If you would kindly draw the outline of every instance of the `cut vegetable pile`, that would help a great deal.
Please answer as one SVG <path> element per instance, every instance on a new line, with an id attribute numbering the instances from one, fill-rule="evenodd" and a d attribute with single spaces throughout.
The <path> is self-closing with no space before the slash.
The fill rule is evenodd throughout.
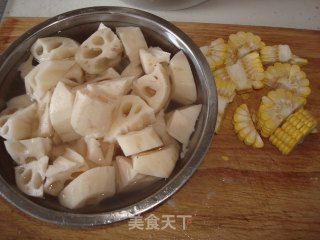
<path id="1" fill-rule="evenodd" d="M 216 83 L 218 98 L 218 114 L 215 132 L 218 134 L 221 128 L 224 114 L 228 104 L 232 102 L 237 94 L 249 93 L 264 88 L 269 88 L 267 95 L 262 97 L 258 109 L 251 114 L 246 104 L 242 104 L 236 108 L 233 118 L 234 129 L 239 139 L 247 145 L 257 148 L 262 148 L 264 144 L 262 137 L 269 138 L 270 142 L 284 154 L 289 154 L 294 148 L 299 143 L 310 133 L 314 131 L 317 126 L 317 121 L 310 112 L 304 109 L 307 99 L 311 92 L 310 84 L 306 74 L 300 67 L 308 63 L 306 59 L 294 55 L 288 45 L 280 45 L 268 46 L 262 41 L 260 37 L 249 32 L 240 32 L 230 35 L 226 44 L 223 39 L 219 38 L 213 41 L 207 46 L 200 47 L 200 49 L 205 56 L 211 68 Z"/>
<path id="2" fill-rule="evenodd" d="M 81 208 L 89 204 L 96 204 L 118 192 L 129 191 L 140 188 L 161 178 L 169 178 L 179 158 L 183 158 L 187 152 L 190 139 L 201 111 L 202 105 L 196 104 L 197 98 L 196 84 L 186 55 L 181 51 L 172 56 L 158 47 L 149 47 L 139 27 L 118 27 L 115 33 L 109 28 L 101 24 L 96 32 L 81 44 L 69 38 L 61 37 L 51 37 L 38 39 L 31 48 L 31 57 L 19 67 L 27 94 L 15 97 L 7 102 L 7 108 L 0 113 L 0 134 L 5 140 L 4 144 L 9 154 L 16 163 L 15 172 L 16 182 L 19 189 L 30 196 L 41 197 L 47 194 L 57 197 L 61 205 L 71 209 Z M 224 52 L 223 48 L 218 45 L 217 51 Z M 35 59 L 38 63 L 35 67 L 32 63 Z M 226 94 L 226 98 L 230 99 L 232 94 Z M 215 61 L 217 66 L 223 60 Z"/>

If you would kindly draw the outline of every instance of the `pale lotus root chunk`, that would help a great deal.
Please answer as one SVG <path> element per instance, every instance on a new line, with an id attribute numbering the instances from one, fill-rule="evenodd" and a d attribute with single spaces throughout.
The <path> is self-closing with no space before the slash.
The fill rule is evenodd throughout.
<path id="1" fill-rule="evenodd" d="M 131 63 L 135 66 L 140 64 L 140 60 L 139 51 L 141 49 L 148 49 L 148 46 L 141 30 L 139 27 L 118 27 L 117 29 L 116 27 L 116 32 L 121 40 L 123 44 L 125 51 L 126 54 Z"/>
<path id="2" fill-rule="evenodd" d="M 69 58 L 74 57 L 75 52 L 76 52 L 79 47 L 79 44 L 75 41 L 69 38 L 63 37 L 48 37 L 44 38 L 40 38 L 33 44 L 31 48 L 31 52 L 35 59 L 39 62 L 50 60 L 60 60 Z"/>
<path id="3" fill-rule="evenodd" d="M 19 165 L 23 164 L 39 159 L 44 156 L 47 156 L 51 150 L 52 144 L 51 140 L 48 138 L 42 138 L 36 137 L 38 138 L 34 138 L 23 140 L 8 140 L 4 142 L 6 149 L 14 161 Z"/>
<path id="4" fill-rule="evenodd" d="M 133 159 L 122 156 L 116 156 L 115 164 L 114 164 L 116 172 L 116 183 L 117 191 L 119 192 L 123 192 L 136 190 L 141 189 L 149 184 L 153 183 L 154 182 L 159 179 L 159 178 L 152 176 L 141 174 L 134 170 L 132 160 Z"/>
<path id="5" fill-rule="evenodd" d="M 116 193 L 115 172 L 114 167 L 110 166 L 104 166 L 102 167 L 98 167 L 92 168 L 85 172 L 80 175 L 67 185 L 60 193 L 58 197 L 59 201 L 61 205 L 70 209 L 75 209 L 83 207 L 87 205 L 97 204 L 106 198 L 111 197 Z"/>
<path id="6" fill-rule="evenodd" d="M 23 192 L 30 196 L 39 197 L 43 197 L 43 185 L 45 177 L 45 173 L 47 169 L 49 158 L 46 156 L 44 156 L 39 159 L 19 166 L 15 167 L 15 176 L 17 187 Z"/>
<path id="7" fill-rule="evenodd" d="M 34 103 L 28 106 L 28 107 L 17 110 L 17 111 L 10 115 L 4 115 L 2 119 L 1 118 L 0 131 L 0 136 L 6 139 L 21 140 L 25 139 L 30 138 L 32 137 L 36 118 L 37 105 L 38 104 Z"/>
<path id="8" fill-rule="evenodd" d="M 36 120 L 37 124 L 37 128 L 35 129 L 33 134 L 34 136 L 45 137 L 50 137 L 53 135 L 54 131 L 51 121 L 50 116 L 49 108 L 51 101 L 52 94 L 49 90 L 44 97 L 38 102 L 37 112 L 36 116 L 39 120 Z"/>
<path id="9" fill-rule="evenodd" d="M 32 102 L 27 94 L 22 94 L 24 95 L 21 95 L 14 97 L 9 100 L 8 100 L 7 104 L 7 108 L 12 108 L 19 109 L 24 108 L 32 104 Z"/>
<path id="10" fill-rule="evenodd" d="M 106 166 L 111 165 L 114 153 L 115 148 L 115 144 L 113 143 L 109 143 L 101 141 L 98 140 L 92 137 L 85 137 L 84 139 L 86 143 L 87 148 L 87 152 L 86 159 L 100 166 Z"/>
<path id="11" fill-rule="evenodd" d="M 88 170 L 88 166 L 84 158 L 80 154 L 69 148 L 66 148 L 64 153 L 56 159 L 54 160 L 53 164 L 49 165 L 46 174 L 46 180 L 44 184 L 44 192 L 53 196 L 57 196 L 60 192 L 65 186 L 67 181 L 75 178 L 74 174 L 83 172 Z"/>
<path id="12" fill-rule="evenodd" d="M 144 75 L 144 73 L 141 65 L 136 65 L 132 63 L 131 63 L 127 65 L 121 73 L 121 77 L 134 77 L 134 79 L 136 79 Z"/>
<path id="13" fill-rule="evenodd" d="M 66 75 L 71 72 L 70 71 L 76 64 L 74 60 L 55 60 L 53 61 L 46 61 L 39 64 L 29 72 L 25 78 L 25 83 L 26 91 L 30 98 L 39 101 L 43 97 L 44 97 L 47 92 L 53 90 L 59 81 L 63 81 L 67 79 L 66 76 L 71 77 Z"/>
<path id="14" fill-rule="evenodd" d="M 104 139 L 105 141 L 110 142 L 115 142 L 117 136 L 120 135 L 125 134 L 131 131 L 138 131 L 151 124 L 155 121 L 155 114 L 153 109 L 147 105 L 145 101 L 138 96 L 132 95 L 126 95 L 121 98 L 121 100 L 114 113 L 114 118 L 107 136 Z"/>
<path id="15" fill-rule="evenodd" d="M 33 60 L 34 58 L 32 54 L 31 53 L 27 60 L 20 65 L 18 69 L 18 70 L 20 73 L 21 78 L 24 79 L 27 74 L 35 67 L 33 64 Z"/>
<path id="16" fill-rule="evenodd" d="M 101 73 L 92 75 L 91 74 L 87 74 L 86 77 L 86 81 L 91 83 L 93 82 L 97 82 L 101 81 L 106 80 L 116 79 L 121 77 L 119 73 L 113 68 L 108 68 L 108 69 Z"/>
<path id="17" fill-rule="evenodd" d="M 67 71 L 63 77 L 62 81 L 66 84 L 71 87 L 74 87 L 79 85 L 83 83 L 85 79 L 84 78 L 84 73 L 81 67 L 76 63 Z"/>
<path id="18" fill-rule="evenodd" d="M 90 136 L 94 137 L 99 138 L 106 136 L 109 130 L 112 121 L 111 117 L 118 101 L 110 101 L 106 102 L 92 96 L 90 96 L 82 92 L 78 91 L 76 94 L 71 114 L 71 125 L 74 131 L 78 134 L 82 136 Z"/>
<path id="19" fill-rule="evenodd" d="M 97 31 L 90 36 L 87 40 L 83 42 L 77 52 L 76 51 L 75 59 L 80 66 L 87 72 L 91 74 L 97 74 L 101 73 L 110 67 L 116 66 L 120 61 L 123 50 L 123 46 L 121 42 L 118 37 L 114 34 L 110 28 L 106 27 L 100 27 Z"/>

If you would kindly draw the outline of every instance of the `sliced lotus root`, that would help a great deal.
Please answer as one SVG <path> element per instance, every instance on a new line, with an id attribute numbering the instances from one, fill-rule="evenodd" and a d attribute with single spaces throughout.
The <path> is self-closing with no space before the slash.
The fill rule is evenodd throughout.
<path id="1" fill-rule="evenodd" d="M 117 36 L 113 32 L 109 27 L 102 26 L 85 41 L 81 45 L 75 55 L 75 59 L 78 64 L 87 72 L 91 74 L 97 74 L 101 73 L 110 67 L 116 66 L 120 61 L 123 50 L 123 46 L 121 42 Z"/>

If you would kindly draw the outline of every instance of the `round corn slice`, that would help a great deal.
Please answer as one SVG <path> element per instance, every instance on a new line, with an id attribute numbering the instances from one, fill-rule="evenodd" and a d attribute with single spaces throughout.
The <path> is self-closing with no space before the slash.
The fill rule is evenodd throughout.
<path id="1" fill-rule="evenodd" d="M 289 90 L 295 94 L 303 97 L 307 97 L 311 92 L 310 86 L 309 85 L 309 81 L 306 76 L 305 72 L 302 71 L 298 65 L 294 65 L 281 63 L 276 63 L 272 66 L 269 66 L 265 72 L 265 84 L 273 88 L 283 88 Z"/>
<path id="2" fill-rule="evenodd" d="M 250 32 L 243 32 L 241 31 L 235 34 L 232 34 L 229 36 L 228 45 L 229 46 L 226 61 L 226 65 L 231 65 L 235 63 L 236 63 L 236 61 L 249 53 L 254 51 L 259 50 L 264 46 L 265 46 L 264 42 L 262 42 L 260 37 Z"/>
<path id="3" fill-rule="evenodd" d="M 265 145 L 264 144 L 260 136 L 255 127 L 246 104 L 241 104 L 235 111 L 233 118 L 233 122 L 235 131 L 237 134 L 240 140 L 244 142 L 247 145 L 252 146 L 255 148 L 261 148 Z"/>
<path id="4" fill-rule="evenodd" d="M 227 55 L 227 48 L 228 46 L 222 38 L 219 38 L 211 42 L 209 46 L 206 46 L 200 47 L 200 49 L 206 58 L 208 63 L 209 63 L 211 70 L 213 71 L 223 65 Z"/>
<path id="5" fill-rule="evenodd" d="M 267 95 L 262 97 L 260 105 L 258 109 L 257 118 L 257 126 L 261 133 L 265 137 L 269 137 L 282 123 L 289 116 L 295 111 L 300 108 L 306 103 L 306 99 L 300 96 L 295 95 L 291 92 L 287 90 L 283 89 L 275 89 L 277 90 L 270 91 Z"/>
<path id="6" fill-rule="evenodd" d="M 215 77 L 215 82 L 217 90 L 218 96 L 221 96 L 225 98 L 231 102 L 235 96 L 236 95 L 235 90 L 235 86 L 233 82 L 231 81 L 223 80 L 218 77 L 216 79 Z"/>
<path id="7" fill-rule="evenodd" d="M 301 143 L 304 138 L 317 126 L 317 122 L 315 118 L 305 109 L 302 108 L 290 115 L 282 125 L 281 127 L 277 128 L 273 134 L 269 137 L 270 142 L 279 149 L 279 151 L 286 155 L 290 153 L 298 143 Z"/>

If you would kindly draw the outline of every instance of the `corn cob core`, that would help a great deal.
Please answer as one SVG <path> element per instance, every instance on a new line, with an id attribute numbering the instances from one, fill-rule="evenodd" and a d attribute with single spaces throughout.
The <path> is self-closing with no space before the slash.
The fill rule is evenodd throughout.
<path id="1" fill-rule="evenodd" d="M 308 59 L 301 58 L 293 54 L 289 46 L 287 45 L 276 45 L 272 46 L 263 46 L 260 51 L 261 55 L 261 59 L 264 65 L 270 64 L 274 64 L 276 62 L 288 63 L 300 65 L 304 65 L 308 63 Z"/>
<path id="2" fill-rule="evenodd" d="M 286 155 L 290 153 L 298 143 L 300 143 L 303 139 L 305 137 L 316 127 L 317 123 L 316 119 L 310 114 L 310 112 L 302 108 L 297 111 L 289 116 L 283 124 L 278 128 L 275 131 L 269 138 L 270 142 L 279 149 L 279 151 Z"/>
<path id="3" fill-rule="evenodd" d="M 300 108 L 306 103 L 306 99 L 302 97 L 295 95 L 291 92 L 287 90 L 283 89 L 277 89 L 271 91 L 265 96 L 262 97 L 260 105 L 258 109 L 257 116 L 257 126 L 260 131 L 262 136 L 269 137 L 293 112 Z"/>
<path id="4" fill-rule="evenodd" d="M 228 46 L 222 38 L 219 38 L 215 40 L 211 42 L 212 43 L 208 46 L 206 46 L 200 47 L 200 49 L 204 55 L 212 71 L 213 71 L 222 66 L 223 65 L 227 55 L 227 50 Z"/>
<path id="5" fill-rule="evenodd" d="M 232 102 L 235 96 L 235 86 L 233 82 L 227 80 L 223 80 L 217 77 L 215 80 L 217 90 L 218 98 L 218 113 L 216 125 L 215 130 L 216 134 L 218 132 L 221 126 L 221 125 L 225 110 L 229 103 Z"/>
<path id="6" fill-rule="evenodd" d="M 287 45 L 275 45 L 273 46 L 266 46 L 262 47 L 260 52 L 261 54 L 261 59 L 264 65 L 265 64 L 272 64 L 276 62 L 288 62 L 292 57 L 292 53 L 290 47 Z"/>
<path id="7" fill-rule="evenodd" d="M 260 136 L 255 127 L 252 119 L 250 115 L 250 113 L 246 104 L 241 104 L 235 111 L 233 118 L 233 122 L 235 131 L 237 134 L 238 138 L 242 141 L 247 145 L 252 146 L 255 148 L 261 148 L 265 145 L 264 144 Z"/>
<path id="8" fill-rule="evenodd" d="M 241 93 L 251 91 L 253 86 L 254 89 L 261 89 L 264 85 L 263 78 L 264 80 L 264 70 L 258 52 L 254 52 L 249 54 L 238 60 L 235 64 L 217 70 L 213 72 L 214 76 L 222 79 L 232 81 L 235 85 L 237 91 Z"/>
<path id="9" fill-rule="evenodd" d="M 289 90 L 295 94 L 306 98 L 311 92 L 309 80 L 307 78 L 305 73 L 301 69 L 298 65 L 293 65 L 286 63 L 287 64 L 281 63 L 276 63 L 272 66 L 269 66 L 265 72 L 265 78 L 264 80 L 265 84 L 273 88 L 283 88 Z"/>

